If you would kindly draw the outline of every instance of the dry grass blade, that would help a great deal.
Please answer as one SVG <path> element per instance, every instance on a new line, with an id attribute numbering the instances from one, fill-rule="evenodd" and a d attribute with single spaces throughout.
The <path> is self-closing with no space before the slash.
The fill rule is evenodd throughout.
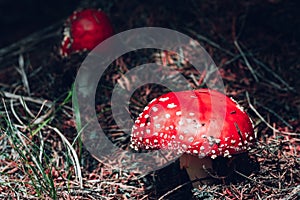
<path id="1" fill-rule="evenodd" d="M 24 62 L 24 58 L 22 54 L 20 54 L 19 57 L 19 66 L 16 68 L 19 73 L 21 76 L 23 84 L 26 89 L 27 94 L 30 96 L 30 89 L 28 80 L 27 75 L 25 71 L 25 66 L 24 68 L 25 63 Z"/>
<path id="2" fill-rule="evenodd" d="M 236 41 L 235 39 L 234 44 L 240 53 L 242 57 L 243 58 L 246 65 L 249 69 L 252 75 L 256 82 L 259 82 L 259 80 L 256 74 L 256 73 L 253 68 L 250 64 L 245 54 L 242 50 L 237 40 Z"/>
<path id="3" fill-rule="evenodd" d="M 67 146 L 69 151 L 71 152 L 72 158 L 75 168 L 76 175 L 79 182 L 80 187 L 82 190 L 83 186 L 83 181 L 81 169 L 80 163 L 76 152 L 72 145 L 70 143 L 64 135 L 55 127 L 48 126 L 48 127 L 56 132 L 62 140 Z"/>

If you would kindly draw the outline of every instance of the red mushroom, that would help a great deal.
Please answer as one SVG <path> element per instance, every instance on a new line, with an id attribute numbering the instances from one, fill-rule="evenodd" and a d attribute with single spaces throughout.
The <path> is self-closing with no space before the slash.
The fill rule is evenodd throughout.
<path id="1" fill-rule="evenodd" d="M 182 154 L 180 158 L 180 163 L 181 167 L 186 169 L 191 180 L 205 178 L 209 176 L 207 170 L 212 169 L 212 162 L 215 158 L 220 156 L 229 158 L 234 155 L 245 152 L 250 148 L 255 138 L 252 122 L 248 116 L 238 104 L 230 98 L 219 92 L 207 89 L 201 89 L 193 91 L 189 91 L 171 92 L 152 100 L 136 120 L 132 130 L 131 143 L 131 147 L 136 150 L 143 149 L 155 150 L 160 149 L 168 149 L 177 151 Z M 212 103 L 226 106 L 226 110 L 218 108 L 218 105 L 212 105 Z M 224 120 L 219 120 L 218 112 L 223 113 Z M 216 114 L 212 114 L 213 106 L 217 107 Z"/>
<path id="2" fill-rule="evenodd" d="M 64 37 L 61 46 L 60 50 L 60 54 L 64 57 L 68 56 L 72 53 L 76 52 L 80 52 L 88 50 L 89 51 L 95 47 L 101 42 L 113 35 L 113 28 L 107 16 L 103 11 L 94 9 L 84 9 L 86 10 L 76 11 L 66 20 L 65 24 L 64 33 L 63 31 Z"/>

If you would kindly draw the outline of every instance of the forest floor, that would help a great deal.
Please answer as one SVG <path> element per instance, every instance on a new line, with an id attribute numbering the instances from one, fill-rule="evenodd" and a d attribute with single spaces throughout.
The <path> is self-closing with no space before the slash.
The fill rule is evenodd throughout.
<path id="1" fill-rule="evenodd" d="M 72 105 L 73 85 L 78 70 L 88 53 L 75 54 L 63 59 L 58 50 L 62 39 L 63 19 L 20 40 L 0 49 L 0 97 L 0 198 L 57 199 L 181 199 L 186 199 L 184 194 L 194 199 L 300 199 L 300 193 L 300 42 L 300 18 L 298 12 L 299 2 L 279 0 L 229 1 L 163 1 L 154 0 L 147 2 L 116 0 L 115 1 L 86 3 L 78 6 L 102 8 L 108 15 L 117 33 L 135 28 L 152 26 L 167 28 L 181 32 L 199 42 L 215 62 L 222 77 L 226 94 L 239 102 L 253 120 L 257 139 L 255 147 L 248 153 L 257 167 L 249 174 L 245 175 L 235 170 L 238 181 L 220 183 L 212 185 L 203 185 L 191 190 L 190 184 L 184 177 L 175 184 L 162 183 L 159 178 L 160 174 L 169 172 L 153 172 L 145 176 L 130 171 L 114 169 L 114 159 L 108 164 L 87 151 L 76 128 L 77 121 L 73 118 L 76 106 Z M 130 87 L 130 80 L 123 79 L 123 75 L 135 66 L 149 62 L 155 62 L 179 71 L 188 81 L 192 88 L 201 88 L 205 73 L 197 71 L 187 63 L 170 56 L 165 60 L 161 60 L 165 52 L 158 50 L 144 50 L 124 55 L 114 61 L 101 79 L 96 95 L 96 110 L 99 122 L 112 142 L 126 149 L 131 137 L 122 131 L 115 123 L 112 117 L 110 98 L 113 87 L 117 84 L 125 85 L 124 89 Z M 132 96 L 128 111 L 133 120 L 152 99 L 167 91 L 156 84 L 149 84 L 139 88 Z"/>

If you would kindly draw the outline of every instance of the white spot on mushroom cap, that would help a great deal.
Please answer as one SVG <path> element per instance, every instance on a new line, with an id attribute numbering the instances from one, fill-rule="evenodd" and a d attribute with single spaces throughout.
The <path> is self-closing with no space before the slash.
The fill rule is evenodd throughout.
<path id="1" fill-rule="evenodd" d="M 171 109 L 176 107 L 178 106 L 173 103 L 171 103 L 167 105 L 168 106 L 166 107 Z"/>
<path id="2" fill-rule="evenodd" d="M 165 113 L 165 116 L 167 119 L 171 117 L 171 115 L 167 113 L 166 115 Z"/>
<path id="3" fill-rule="evenodd" d="M 144 127 L 145 125 L 145 123 L 141 123 L 140 126 L 140 127 Z"/>
<path id="4" fill-rule="evenodd" d="M 189 143 L 190 142 L 193 142 L 194 141 L 194 137 L 192 137 L 188 138 Z"/>
<path id="5" fill-rule="evenodd" d="M 197 123 L 197 124 L 194 125 L 194 128 L 197 129 L 201 128 L 202 126 L 201 125 Z"/>
<path id="6" fill-rule="evenodd" d="M 155 124 L 155 128 L 159 129 L 161 126 L 160 124 Z"/>
<path id="7" fill-rule="evenodd" d="M 155 98 L 151 100 L 149 104 L 151 104 L 158 99 L 156 98 Z"/>
<path id="8" fill-rule="evenodd" d="M 176 114 L 176 116 L 179 116 L 183 113 L 181 111 L 177 111 Z"/>
<path id="9" fill-rule="evenodd" d="M 161 102 L 164 102 L 170 99 L 168 98 L 170 97 L 166 97 L 164 98 L 163 97 L 159 98 L 160 103 Z"/>
<path id="10" fill-rule="evenodd" d="M 225 150 L 224 153 L 224 157 L 228 156 L 230 154 L 228 150 Z"/>
<path id="11" fill-rule="evenodd" d="M 244 113 L 245 112 L 243 107 L 240 105 L 239 105 L 237 101 L 231 97 L 229 98 L 235 103 L 237 108 L 242 112 Z"/>
<path id="12" fill-rule="evenodd" d="M 245 112 L 243 107 L 241 105 L 237 104 L 237 107 L 240 111 Z"/>
<path id="13" fill-rule="evenodd" d="M 155 112 L 159 111 L 158 110 L 158 108 L 154 106 L 153 105 L 152 110 Z"/>
<path id="14" fill-rule="evenodd" d="M 183 120 L 181 120 L 177 123 L 181 126 L 184 124 Z"/>
<path id="15" fill-rule="evenodd" d="M 207 139 L 209 140 L 207 141 L 211 141 L 210 142 L 214 140 L 214 137 L 213 136 L 209 136 Z"/>

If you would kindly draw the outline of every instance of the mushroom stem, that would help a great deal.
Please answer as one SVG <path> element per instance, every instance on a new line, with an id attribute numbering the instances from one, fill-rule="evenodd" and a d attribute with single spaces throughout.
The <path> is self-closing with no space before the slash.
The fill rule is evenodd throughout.
<path id="1" fill-rule="evenodd" d="M 198 181 L 202 182 L 200 183 L 207 184 L 212 184 L 213 182 L 212 178 L 207 172 L 212 170 L 212 159 L 209 157 L 199 158 L 195 156 L 184 153 L 179 159 L 180 161 L 180 165 L 181 169 L 185 168 L 188 174 L 191 181 L 195 180 L 196 179 L 203 179 Z M 194 182 L 193 185 L 194 188 L 198 188 L 199 183 L 198 182 Z"/>

